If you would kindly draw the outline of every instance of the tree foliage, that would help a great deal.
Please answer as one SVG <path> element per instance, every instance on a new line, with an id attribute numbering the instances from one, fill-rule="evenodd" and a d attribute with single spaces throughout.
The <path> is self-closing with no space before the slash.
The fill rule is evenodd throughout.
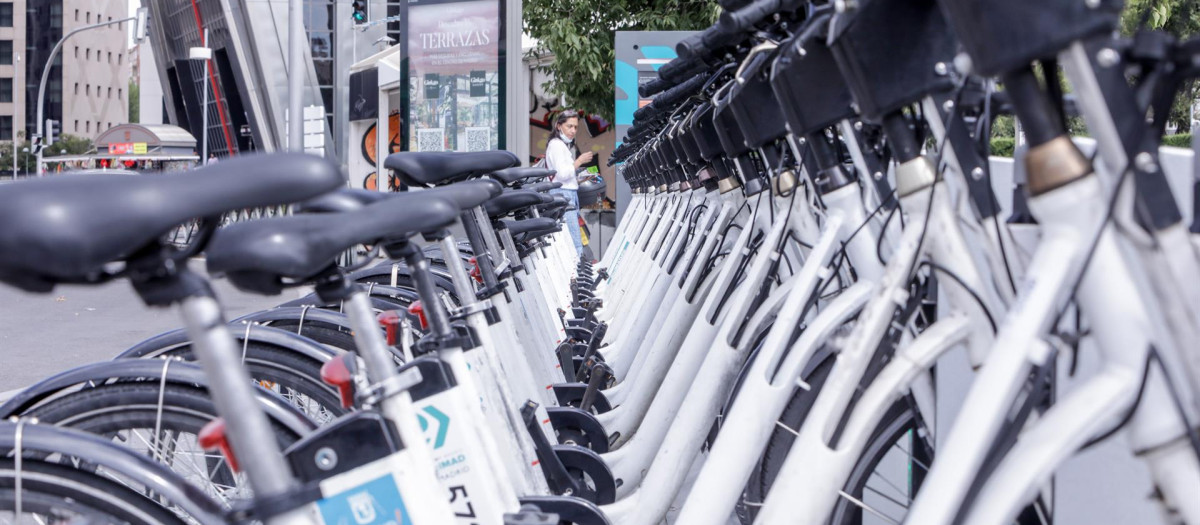
<path id="1" fill-rule="evenodd" d="M 56 138 L 55 143 L 45 148 L 43 154 L 44 158 L 48 159 L 55 156 L 66 155 L 80 155 L 89 153 L 94 150 L 93 143 L 90 139 L 68 134 L 63 134 Z M 17 142 L 17 168 L 19 173 L 32 173 L 36 168 L 36 156 L 32 151 L 30 141 L 22 140 Z M 10 176 L 13 162 L 13 152 L 12 141 L 0 143 L 0 178 Z"/>
<path id="2" fill-rule="evenodd" d="M 1144 23 L 1146 28 L 1165 31 L 1182 40 L 1200 34 L 1200 3 L 1196 0 L 1127 0 L 1121 19 L 1122 34 L 1131 35 Z M 1180 132 L 1192 131 L 1189 116 L 1189 106 L 1200 94 L 1200 87 L 1195 80 L 1184 82 L 1172 107 L 1168 120 L 1176 125 Z"/>
<path id="3" fill-rule="evenodd" d="M 63 134 L 55 139 L 55 143 L 45 148 L 42 156 L 47 157 L 62 155 L 80 155 L 88 153 L 94 149 L 92 140 L 88 138 L 67 134 Z"/>
<path id="4" fill-rule="evenodd" d="M 555 61 L 541 68 L 549 73 L 550 79 L 544 87 L 548 92 L 564 95 L 573 108 L 599 115 L 611 121 L 614 113 L 614 32 L 618 30 L 698 30 L 706 28 L 714 22 L 719 9 L 713 0 L 527 0 L 523 3 L 525 31 L 540 43 L 533 53 L 553 53 Z"/>

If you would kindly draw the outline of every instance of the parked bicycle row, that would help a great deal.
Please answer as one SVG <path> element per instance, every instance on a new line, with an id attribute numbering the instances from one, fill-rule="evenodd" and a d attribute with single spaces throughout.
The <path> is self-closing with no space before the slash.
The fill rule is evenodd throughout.
<path id="1" fill-rule="evenodd" d="M 825 4 L 788 0 L 725 0 L 719 24 L 684 40 L 641 95 L 650 97 L 615 155 L 634 194 L 602 262 L 581 261 L 561 221 L 571 208 L 543 168 L 525 168 L 508 152 L 392 154 L 384 163 L 412 190 L 395 194 L 345 189 L 342 173 L 322 159 L 286 154 L 234 159 L 187 174 L 137 178 L 99 175 L 55 177 L 0 187 L 0 282 L 41 293 L 61 284 L 128 280 L 148 307 L 178 306 L 185 328 L 148 339 L 107 362 L 86 365 L 41 381 L 0 406 L 0 517 L 13 522 L 215 523 L 612 524 L 798 523 L 1051 524 L 1056 513 L 1050 479 L 1069 456 L 1120 433 L 1152 474 L 1165 523 L 1200 523 L 1200 351 L 1200 293 L 1197 245 L 1158 162 L 1158 139 L 1180 83 L 1195 75 L 1193 43 L 1143 29 L 1130 42 L 1113 35 L 1121 5 L 1111 1 L 865 0 Z M 991 122 L 1002 113 L 1015 113 L 1027 138 L 1010 216 L 1002 216 L 986 159 Z M 203 253 L 208 273 L 254 294 L 311 286 L 309 296 L 227 322 L 205 276 L 189 270 L 186 260 Z M 975 370 L 958 416 L 938 419 L 937 360 L 955 349 L 965 350 Z M 1084 356 L 1102 362 L 1099 373 L 1059 391 L 1056 369 Z M 1067 114 L 1080 113 L 1099 146 L 1086 158 L 1065 133 Z M 286 204 L 293 214 L 220 226 L 228 211 Z M 178 247 L 165 234 L 199 218 L 189 245 Z M 1037 249 L 1027 254 L 1014 239 L 1036 230 Z M 348 267 L 336 262 L 362 245 L 370 251 Z M 1057 80 L 1061 68 L 1074 91 L 1068 97 Z"/>

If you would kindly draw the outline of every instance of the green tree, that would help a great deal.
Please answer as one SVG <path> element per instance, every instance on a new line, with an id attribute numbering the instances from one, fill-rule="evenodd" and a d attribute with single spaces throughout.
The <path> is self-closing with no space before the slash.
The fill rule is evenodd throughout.
<path id="1" fill-rule="evenodd" d="M 549 92 L 564 95 L 572 107 L 613 120 L 614 110 L 613 100 L 615 55 L 613 46 L 614 32 L 620 30 L 701 30 L 712 24 L 720 10 L 713 0 L 528 0 L 523 3 L 525 31 L 540 43 L 533 53 L 552 53 L 555 61 L 541 68 L 552 78 L 544 87 Z"/>
<path id="2" fill-rule="evenodd" d="M 1194 0 L 1127 0 L 1121 19 L 1121 30 L 1123 34 L 1130 35 L 1138 29 L 1144 19 L 1146 28 L 1166 31 L 1181 40 L 1200 34 L 1200 1 Z M 1195 80 L 1183 83 L 1171 109 L 1168 121 L 1176 124 L 1180 133 L 1191 132 L 1191 123 L 1189 119 L 1189 105 L 1200 96 L 1200 86 Z"/>
<path id="3" fill-rule="evenodd" d="M 93 144 L 91 139 L 68 134 L 64 134 L 56 138 L 55 143 L 45 148 L 43 152 L 43 157 L 47 157 L 63 155 L 82 155 L 93 151 Z"/>
<path id="4" fill-rule="evenodd" d="M 36 156 L 29 152 L 30 146 L 29 141 L 19 140 L 17 144 L 17 171 L 20 173 L 30 172 L 35 169 L 36 161 Z M 13 157 L 13 143 L 11 142 L 0 143 L 0 178 L 4 178 L 11 177 Z"/>
<path id="5" fill-rule="evenodd" d="M 128 123 L 140 123 L 140 98 L 139 100 L 140 86 L 131 78 L 128 83 Z"/>

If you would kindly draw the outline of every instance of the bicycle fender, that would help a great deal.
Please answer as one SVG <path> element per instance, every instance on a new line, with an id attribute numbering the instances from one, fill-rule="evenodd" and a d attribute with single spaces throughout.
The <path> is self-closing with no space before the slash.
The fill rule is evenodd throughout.
<path id="1" fill-rule="evenodd" d="M 614 502 L 616 498 L 616 482 L 608 466 L 596 451 L 574 445 L 554 445 L 553 448 L 556 455 L 562 463 L 568 470 L 575 469 L 587 474 L 591 478 L 593 486 L 592 490 L 595 504 L 606 505 Z"/>
<path id="2" fill-rule="evenodd" d="M 348 280 L 364 284 L 372 282 L 379 282 L 390 283 L 392 274 L 392 263 L 387 263 L 356 271 L 347 276 Z M 446 270 L 433 267 L 433 261 L 430 262 L 434 281 L 438 288 L 445 290 L 455 296 L 456 290 Z M 405 263 L 398 263 L 396 270 L 399 282 L 412 283 L 411 270 Z"/>
<path id="3" fill-rule="evenodd" d="M 558 514 L 560 521 L 573 525 L 609 525 L 609 521 L 600 509 L 593 503 L 583 499 L 569 496 L 527 496 L 519 498 L 519 502 L 523 505 L 527 504 L 536 506 L 542 512 Z"/>
<path id="4" fill-rule="evenodd" d="M 160 380 L 164 375 L 164 364 L 162 359 L 121 359 L 94 363 L 68 370 L 45 379 L 25 389 L 0 406 L 0 418 L 5 419 L 22 414 L 50 396 L 78 385 L 99 384 L 115 380 Z M 299 435 L 307 434 L 317 427 L 316 423 L 281 397 L 261 387 L 256 387 L 257 401 L 268 417 Z M 171 384 L 201 388 L 207 390 L 207 379 L 199 365 L 181 361 L 172 361 L 165 371 L 166 381 Z"/>
<path id="5" fill-rule="evenodd" d="M 267 326 L 254 325 L 248 332 L 242 320 L 261 321 L 266 319 L 254 318 L 258 313 L 245 316 L 230 323 L 230 331 L 240 345 L 247 340 L 302 355 L 307 358 L 323 363 L 327 362 L 335 356 L 334 351 L 307 338 L 291 332 Z M 137 344 L 118 355 L 115 359 L 130 358 L 145 358 L 156 357 L 178 347 L 190 344 L 190 340 L 183 328 L 158 335 Z M 317 309 L 310 309 L 305 319 L 317 321 Z M 269 320 L 278 320 L 286 317 L 276 317 Z M 321 311 L 326 314 L 339 315 Z M 296 312 L 302 310 L 297 307 Z"/>
<path id="6" fill-rule="evenodd" d="M 573 407 L 546 407 L 552 427 L 556 429 L 563 428 L 573 428 L 579 430 L 587 441 L 586 448 L 597 453 L 604 453 L 609 450 L 608 437 L 603 425 L 592 414 Z"/>
<path id="7" fill-rule="evenodd" d="M 279 307 L 288 307 L 301 308 L 305 307 L 329 310 L 339 312 L 341 307 L 339 302 L 333 302 L 325 301 L 320 298 L 314 293 L 313 293 L 300 298 L 280 304 Z M 398 298 L 394 296 L 387 298 L 372 294 L 369 298 L 373 309 L 381 311 L 395 310 L 403 308 L 402 304 L 396 301 Z M 411 300 L 416 300 L 415 292 L 412 292 Z M 403 299 L 410 299 L 408 296 Z"/>
<path id="8" fill-rule="evenodd" d="M 164 496 L 199 522 L 205 524 L 226 524 L 228 520 L 220 504 L 207 496 L 198 488 L 184 480 L 164 465 L 155 462 L 148 457 L 119 446 L 101 437 L 79 431 L 48 425 L 26 423 L 21 425 L 21 437 L 20 444 L 22 451 L 34 451 L 49 454 L 64 451 L 89 463 L 123 475 L 140 484 L 152 493 Z M 18 423 L 5 421 L 0 423 L 0 450 L 15 450 Z M 28 457 L 25 461 L 37 461 Z"/>

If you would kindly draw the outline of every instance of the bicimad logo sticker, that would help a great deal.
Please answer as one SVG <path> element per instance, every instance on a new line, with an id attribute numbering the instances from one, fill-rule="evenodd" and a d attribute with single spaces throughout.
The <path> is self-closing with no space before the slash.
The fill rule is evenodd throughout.
<path id="1" fill-rule="evenodd" d="M 426 434 L 427 441 L 434 450 L 438 449 L 445 445 L 450 420 L 448 416 L 432 405 L 428 405 L 421 410 L 425 414 L 418 413 L 418 419 L 422 432 Z"/>

